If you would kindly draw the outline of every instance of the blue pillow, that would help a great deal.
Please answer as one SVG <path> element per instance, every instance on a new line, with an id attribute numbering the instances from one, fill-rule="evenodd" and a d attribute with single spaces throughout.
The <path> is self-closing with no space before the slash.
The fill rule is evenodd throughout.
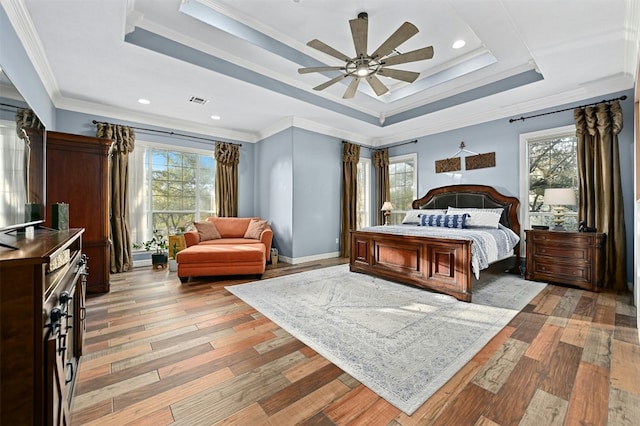
<path id="1" fill-rule="evenodd" d="M 440 214 L 436 215 L 422 215 L 421 217 L 420 226 L 431 226 L 453 228 L 466 228 L 466 221 L 470 214 L 464 213 L 465 214 L 460 214 L 444 215 Z"/>

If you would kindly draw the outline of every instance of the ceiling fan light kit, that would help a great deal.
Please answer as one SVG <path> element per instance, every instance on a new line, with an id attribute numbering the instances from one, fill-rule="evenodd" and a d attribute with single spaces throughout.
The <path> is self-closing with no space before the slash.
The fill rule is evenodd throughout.
<path id="1" fill-rule="evenodd" d="M 312 89 L 317 90 L 323 90 L 348 77 L 353 78 L 343 96 L 344 99 L 352 98 L 356 93 L 360 80 L 364 79 L 375 93 L 380 96 L 390 91 L 377 76 L 382 76 L 411 83 L 419 77 L 420 73 L 411 71 L 399 70 L 385 67 L 392 65 L 396 65 L 429 59 L 433 57 L 434 51 L 432 46 L 427 47 L 404 53 L 388 56 L 393 53 L 397 53 L 396 48 L 419 32 L 417 27 L 406 21 L 369 56 L 367 52 L 368 28 L 368 16 L 366 12 L 360 12 L 357 19 L 349 20 L 354 45 L 356 53 L 356 57 L 350 57 L 315 38 L 306 44 L 313 48 L 345 62 L 344 66 L 332 66 L 301 68 L 297 70 L 301 74 L 316 72 L 339 71 L 344 73 Z"/>

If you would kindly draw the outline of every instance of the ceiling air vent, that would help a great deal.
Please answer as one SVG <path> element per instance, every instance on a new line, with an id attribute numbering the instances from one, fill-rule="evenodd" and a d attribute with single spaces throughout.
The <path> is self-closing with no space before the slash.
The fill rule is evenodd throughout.
<path id="1" fill-rule="evenodd" d="M 192 95 L 189 99 L 189 102 L 196 103 L 194 104 L 204 105 L 210 101 L 201 97 L 193 96 Z"/>

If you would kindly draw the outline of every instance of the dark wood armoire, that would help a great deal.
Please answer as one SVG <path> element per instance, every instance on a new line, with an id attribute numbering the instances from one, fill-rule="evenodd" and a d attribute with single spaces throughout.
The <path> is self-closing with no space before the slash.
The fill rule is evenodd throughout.
<path id="1" fill-rule="evenodd" d="M 69 228 L 85 228 L 83 239 L 83 251 L 89 258 L 89 273 L 87 283 L 87 293 L 107 293 L 110 289 L 109 189 L 108 153 L 111 143 L 109 139 L 54 132 L 47 132 L 46 148 L 47 176 L 47 225 L 52 227 L 52 204 L 65 203 L 69 205 Z"/>

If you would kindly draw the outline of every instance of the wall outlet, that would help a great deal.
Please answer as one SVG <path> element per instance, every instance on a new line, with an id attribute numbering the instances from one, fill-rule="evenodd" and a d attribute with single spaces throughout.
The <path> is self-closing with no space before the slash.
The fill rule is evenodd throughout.
<path id="1" fill-rule="evenodd" d="M 339 238 L 336 238 L 335 243 L 338 244 L 339 244 Z"/>

